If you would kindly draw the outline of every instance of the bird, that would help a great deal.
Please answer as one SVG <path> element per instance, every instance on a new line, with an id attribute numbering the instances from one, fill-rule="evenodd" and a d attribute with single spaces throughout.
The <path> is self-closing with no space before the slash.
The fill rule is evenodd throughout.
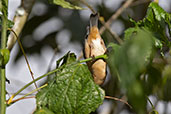
<path id="1" fill-rule="evenodd" d="M 88 27 L 87 28 L 87 33 L 84 44 L 84 51 L 83 49 L 84 54 L 84 58 L 93 58 L 97 56 L 105 54 L 106 50 L 106 47 L 103 40 L 100 35 L 98 27 L 98 20 L 99 16 L 98 13 L 92 13 L 90 16 L 90 22 Z M 88 67 L 88 68 L 92 74 L 94 81 L 96 84 L 101 85 L 104 83 L 106 76 L 106 69 L 107 65 L 104 59 L 96 59 L 98 60 L 93 59 L 90 61 L 86 62 Z"/>

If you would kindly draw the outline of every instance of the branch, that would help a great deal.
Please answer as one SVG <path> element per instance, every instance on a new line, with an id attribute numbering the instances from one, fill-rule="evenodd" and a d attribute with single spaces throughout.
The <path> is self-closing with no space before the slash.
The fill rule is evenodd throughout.
<path id="1" fill-rule="evenodd" d="M 104 19 L 99 18 L 100 22 L 102 23 L 105 28 L 106 29 L 110 32 L 113 37 L 114 38 L 115 38 L 118 43 L 121 44 L 123 43 L 122 39 L 119 37 L 115 31 L 111 31 L 110 27 L 106 25 Z M 102 33 L 101 32 L 101 34 L 102 34 Z"/>
<path id="2" fill-rule="evenodd" d="M 91 6 L 84 0 L 80 0 L 80 2 L 89 8 L 92 12 L 92 13 L 96 13 L 96 11 L 91 7 L 93 6 Z"/>
<path id="3" fill-rule="evenodd" d="M 14 31 L 15 30 L 13 30 L 9 28 L 7 29 L 11 31 L 12 31 L 17 40 L 21 50 L 25 58 L 28 68 L 30 72 L 30 74 L 33 80 L 35 80 L 33 74 L 33 72 L 32 71 L 29 63 L 26 55 L 23 47 L 17 35 Z M 35 87 L 38 88 L 37 84 L 34 82 Z"/>
<path id="4" fill-rule="evenodd" d="M 25 24 L 30 12 L 35 1 L 36 0 L 22 0 L 22 3 L 21 4 L 16 11 L 16 13 L 13 20 L 14 24 L 13 28 L 12 28 L 15 32 L 18 37 L 21 32 Z M 11 34 L 8 36 L 7 48 L 10 50 L 11 50 L 16 42 L 17 38 L 15 37 L 13 33 L 9 33 Z"/>
<path id="5" fill-rule="evenodd" d="M 46 84 L 30 92 L 19 98 L 15 100 L 13 100 L 14 96 L 11 96 L 9 100 L 8 99 L 7 104 L 10 104 L 23 99 L 28 98 L 27 96 L 28 96 L 37 91 L 47 86 L 49 84 Z"/>
<path id="6" fill-rule="evenodd" d="M 12 99 L 21 92 L 29 86 L 35 82 L 43 78 L 56 72 L 60 70 L 59 68 L 57 69 L 55 69 L 41 76 L 30 82 L 17 91 L 16 93 L 11 96 L 12 98 L 10 99 Z"/>
<path id="7" fill-rule="evenodd" d="M 22 97 L 12 101 L 12 102 L 9 103 L 14 103 L 20 100 L 32 98 L 35 98 L 35 96 L 30 96 L 28 97 Z"/>
<path id="8" fill-rule="evenodd" d="M 131 5 L 131 3 L 135 0 L 127 0 L 116 12 L 116 13 L 112 15 L 110 19 L 104 24 L 106 25 L 100 28 L 100 32 L 102 35 L 105 30 L 106 29 L 105 26 L 109 27 L 113 21 L 117 19 L 124 10 Z"/>
<path id="9" fill-rule="evenodd" d="M 128 102 L 122 99 L 121 99 L 114 97 L 109 96 L 105 96 L 105 98 L 110 99 L 111 99 L 125 103 L 127 105 L 132 109 L 132 106 L 128 104 Z"/>

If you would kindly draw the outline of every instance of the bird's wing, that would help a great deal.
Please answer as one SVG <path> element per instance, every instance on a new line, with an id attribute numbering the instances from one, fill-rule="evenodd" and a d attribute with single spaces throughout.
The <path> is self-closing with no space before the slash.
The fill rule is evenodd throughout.
<path id="1" fill-rule="evenodd" d="M 90 56 L 90 47 L 88 43 L 88 41 L 89 40 L 85 39 L 85 43 L 84 52 L 86 58 L 89 58 Z"/>

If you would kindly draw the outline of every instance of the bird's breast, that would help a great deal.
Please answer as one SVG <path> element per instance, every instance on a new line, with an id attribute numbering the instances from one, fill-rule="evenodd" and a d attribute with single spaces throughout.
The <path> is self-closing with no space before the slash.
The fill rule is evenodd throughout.
<path id="1" fill-rule="evenodd" d="M 103 47 L 104 44 L 101 38 L 97 38 L 95 39 L 92 40 L 91 48 L 92 46 L 91 50 L 92 56 L 94 56 L 103 55 L 105 52 L 104 45 Z"/>

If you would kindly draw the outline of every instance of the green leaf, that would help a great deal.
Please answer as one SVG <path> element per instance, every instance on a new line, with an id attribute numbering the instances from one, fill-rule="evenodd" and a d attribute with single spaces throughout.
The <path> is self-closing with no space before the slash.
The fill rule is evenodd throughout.
<path id="1" fill-rule="evenodd" d="M 107 47 L 108 57 L 107 61 L 109 64 L 108 63 L 110 70 L 111 74 L 115 75 L 116 72 L 117 76 L 117 77 L 120 82 L 120 76 L 119 76 L 115 67 L 115 64 L 113 64 L 115 59 L 114 57 L 116 50 L 117 52 L 120 48 L 120 45 L 114 43 L 110 43 Z"/>
<path id="2" fill-rule="evenodd" d="M 54 4 L 62 6 L 60 7 L 71 9 L 81 10 L 84 9 L 80 7 L 72 4 L 64 0 L 49 0 L 49 3 L 53 3 Z"/>
<path id="3" fill-rule="evenodd" d="M 148 62 L 150 56 L 152 52 L 153 44 L 154 46 L 154 41 L 152 35 L 146 30 L 142 30 L 144 29 L 137 28 L 136 31 L 136 35 L 135 35 L 130 39 L 125 41 L 125 42 L 121 47 L 119 50 L 118 49 L 114 55 L 116 68 L 118 69 L 119 73 L 120 74 L 122 78 L 121 81 L 123 80 L 123 83 L 126 88 L 132 80 L 135 80 L 137 74 L 139 74 L 139 72 L 143 71 L 143 70 Z"/>
<path id="4" fill-rule="evenodd" d="M 104 97 L 105 93 L 104 92 L 99 86 L 95 84 L 89 71 L 87 66 L 84 64 L 76 63 L 76 61 L 74 61 L 67 64 L 60 66 L 64 68 L 61 71 L 57 72 L 55 77 L 52 80 L 47 87 L 44 88 L 36 95 L 37 109 L 46 108 L 54 113 L 63 114 L 88 114 L 91 112 L 96 110 L 100 104 L 102 104 Z M 74 60 L 75 58 L 76 57 L 71 54 L 67 54 L 70 59 L 70 60 Z M 67 62 L 68 61 L 64 62 L 67 63 Z M 66 58 L 68 57 L 63 57 Z"/>
<path id="5" fill-rule="evenodd" d="M 142 20 L 138 21 L 137 23 L 131 19 L 129 20 L 134 23 L 136 27 L 134 28 L 129 29 L 125 32 L 127 36 L 128 35 L 133 35 L 128 33 L 132 33 L 132 31 L 136 31 L 136 28 L 137 26 L 141 28 L 145 28 L 149 30 L 149 31 L 153 33 L 153 36 L 157 39 L 163 44 L 169 46 L 171 45 L 167 37 L 166 32 L 166 28 L 168 24 L 168 29 L 171 37 L 171 22 L 170 24 L 171 20 L 171 14 L 168 13 L 163 10 L 157 3 L 153 2 L 151 2 L 148 8 L 146 17 Z"/>
<path id="6" fill-rule="evenodd" d="M 139 81 L 140 75 L 143 71 L 144 71 L 148 64 L 152 53 L 154 44 L 154 40 L 150 32 L 145 29 L 141 29 L 137 27 L 135 35 L 134 35 L 130 38 L 124 38 L 127 39 L 119 48 L 113 48 L 114 52 L 109 56 L 109 66 L 112 71 L 113 72 L 120 77 L 120 83 L 122 88 L 127 91 L 128 99 L 129 101 L 138 113 L 145 113 L 144 111 L 146 107 L 146 103 L 144 89 L 140 80 Z M 125 36 L 128 37 L 130 37 L 130 35 Z M 132 30 L 130 29 L 132 32 L 133 30 L 132 28 Z"/>
<path id="7" fill-rule="evenodd" d="M 171 19 L 171 15 L 170 15 L 161 8 L 157 3 L 153 2 L 149 5 L 149 6 L 147 14 L 147 16 L 143 21 L 143 25 L 144 23 L 145 27 L 152 31 L 153 31 L 155 36 L 162 41 L 163 41 L 167 44 L 169 44 L 169 42 L 165 32 L 166 31 L 166 27 L 168 24 L 171 29 L 171 22 L 170 24 Z"/>
<path id="8" fill-rule="evenodd" d="M 124 40 L 127 40 L 135 36 L 137 32 L 139 29 L 138 27 L 131 27 L 133 28 L 128 28 L 128 29 L 124 31 Z"/>

